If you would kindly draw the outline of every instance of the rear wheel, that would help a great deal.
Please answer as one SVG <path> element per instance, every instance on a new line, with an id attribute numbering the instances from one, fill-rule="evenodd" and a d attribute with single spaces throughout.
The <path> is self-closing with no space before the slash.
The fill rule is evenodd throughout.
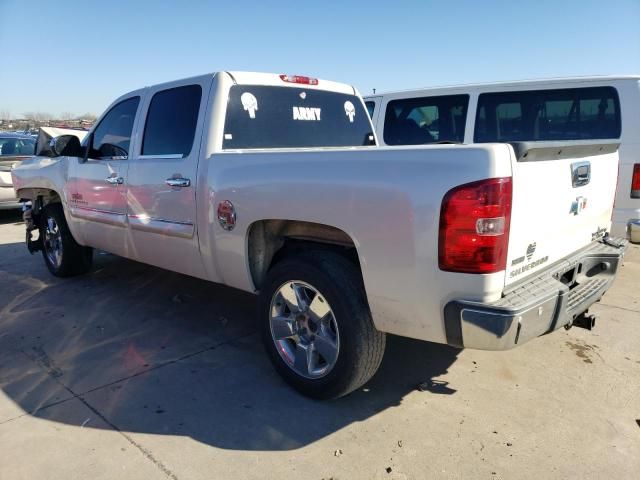
<path id="1" fill-rule="evenodd" d="M 42 251 L 44 260 L 47 267 L 52 274 L 59 277 L 68 277 L 88 272 L 92 265 L 93 250 L 88 247 L 83 247 L 76 242 L 68 228 L 61 203 L 54 203 L 45 206 L 41 214 L 40 223 L 40 237 L 42 241 Z"/>
<path id="2" fill-rule="evenodd" d="M 260 323 L 265 347 L 276 369 L 288 383 L 305 395 L 321 399 L 337 398 L 347 394 L 360 387 L 372 377 L 381 363 L 385 346 L 385 335 L 374 328 L 361 279 L 354 265 L 342 256 L 330 251 L 314 251 L 283 259 L 273 267 L 268 274 L 261 292 L 260 311 Z"/>

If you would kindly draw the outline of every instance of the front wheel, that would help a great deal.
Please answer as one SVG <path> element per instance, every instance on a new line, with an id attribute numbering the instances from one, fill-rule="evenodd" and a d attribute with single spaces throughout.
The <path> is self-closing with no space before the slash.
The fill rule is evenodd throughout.
<path id="1" fill-rule="evenodd" d="M 265 347 L 276 369 L 287 382 L 303 394 L 317 399 L 329 399 L 344 396 L 366 383 L 376 372 L 382 360 L 385 347 L 385 334 L 378 331 L 374 327 L 360 276 L 354 265 L 342 256 L 330 251 L 312 251 L 287 258 L 276 264 L 268 273 L 261 291 L 260 308 L 260 324 Z"/>
<path id="2" fill-rule="evenodd" d="M 46 205 L 41 213 L 40 234 L 43 256 L 46 266 L 53 275 L 60 277 L 68 277 L 88 272 L 92 265 L 93 249 L 79 245 L 72 236 L 67 224 L 62 206 L 59 202 Z"/>

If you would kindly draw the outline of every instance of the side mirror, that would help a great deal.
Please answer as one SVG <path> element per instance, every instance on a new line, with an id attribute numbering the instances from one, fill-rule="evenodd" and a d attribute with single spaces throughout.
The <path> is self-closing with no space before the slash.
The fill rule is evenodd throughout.
<path id="1" fill-rule="evenodd" d="M 77 136 L 71 135 L 63 135 L 54 138 L 50 141 L 49 145 L 54 156 L 60 156 L 83 157 L 84 155 L 84 151 Z"/>

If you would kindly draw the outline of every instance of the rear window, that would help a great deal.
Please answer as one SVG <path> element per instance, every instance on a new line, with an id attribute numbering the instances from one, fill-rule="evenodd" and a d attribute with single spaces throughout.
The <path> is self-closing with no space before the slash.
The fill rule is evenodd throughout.
<path id="1" fill-rule="evenodd" d="M 376 145 L 370 121 L 361 101 L 357 96 L 325 91 L 300 88 L 244 85 L 236 85 L 231 87 L 226 115 L 223 145 L 223 149 L 290 148 L 319 147 L 338 147 Z"/>
<path id="2" fill-rule="evenodd" d="M 474 142 L 489 142 L 608 139 L 620 137 L 620 110 L 617 92 L 613 87 L 586 88 L 490 93 L 484 93 L 479 96 L 474 137 Z"/>
<path id="3" fill-rule="evenodd" d="M 451 95 L 449 96 L 440 96 L 405 99 L 391 101 L 387 104 L 384 128 L 384 140 L 387 145 L 415 145 L 439 142 L 463 142 L 469 97 L 468 95 Z"/>

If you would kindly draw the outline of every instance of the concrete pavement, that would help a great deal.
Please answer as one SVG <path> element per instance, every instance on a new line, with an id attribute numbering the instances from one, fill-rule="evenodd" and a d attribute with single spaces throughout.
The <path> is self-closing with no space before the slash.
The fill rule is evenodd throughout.
<path id="1" fill-rule="evenodd" d="M 30 256 L 23 245 L 24 231 L 18 220 L 0 212 L 0 479 L 68 478 L 172 479 L 324 479 L 504 478 L 513 479 L 566 478 L 637 478 L 640 467 L 640 247 L 632 247 L 615 286 L 594 309 L 601 315 L 594 331 L 560 330 L 507 353 L 461 350 L 391 336 L 382 369 L 364 389 L 336 402 L 316 402 L 297 395 L 272 371 L 256 333 L 254 296 L 105 254 L 96 254 L 95 267 L 90 275 L 64 280 L 51 277 L 39 255 Z"/>

